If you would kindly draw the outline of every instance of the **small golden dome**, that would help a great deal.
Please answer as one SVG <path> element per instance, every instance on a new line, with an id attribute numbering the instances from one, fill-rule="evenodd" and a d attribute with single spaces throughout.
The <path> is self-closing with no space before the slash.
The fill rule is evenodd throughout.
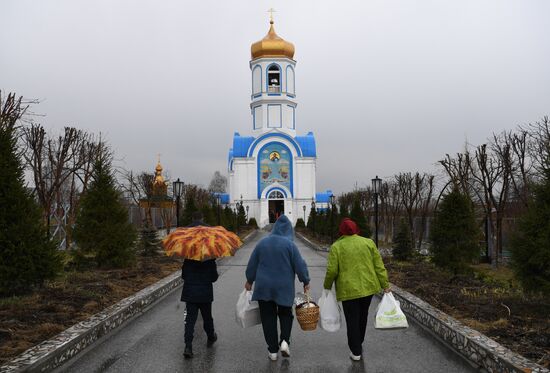
<path id="1" fill-rule="evenodd" d="M 164 184 L 164 179 L 162 175 L 162 172 L 163 168 L 160 163 L 160 158 L 155 169 L 155 175 L 154 184 Z"/>
<path id="2" fill-rule="evenodd" d="M 270 28 L 267 35 L 261 40 L 252 44 L 251 49 L 251 57 L 254 59 L 265 57 L 285 57 L 293 59 L 295 48 L 293 44 L 284 40 L 275 33 L 273 19 L 270 22 Z"/>

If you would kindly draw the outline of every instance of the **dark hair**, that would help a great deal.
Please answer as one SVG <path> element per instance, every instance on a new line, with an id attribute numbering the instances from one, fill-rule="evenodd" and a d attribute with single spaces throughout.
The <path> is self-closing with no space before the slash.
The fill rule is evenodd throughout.
<path id="1" fill-rule="evenodd" d="M 192 214 L 192 220 L 195 221 L 199 221 L 203 220 L 204 217 L 202 212 L 200 211 L 194 211 Z"/>

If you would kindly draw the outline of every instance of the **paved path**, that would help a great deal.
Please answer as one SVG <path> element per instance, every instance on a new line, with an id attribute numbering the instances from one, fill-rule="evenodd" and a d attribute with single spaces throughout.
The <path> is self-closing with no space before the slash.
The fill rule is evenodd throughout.
<path id="1" fill-rule="evenodd" d="M 424 372 L 469 372 L 474 370 L 413 322 L 407 330 L 385 331 L 374 330 L 372 321 L 377 300 L 372 300 L 363 362 L 352 362 L 348 357 L 345 326 L 335 333 L 329 333 L 319 329 L 312 332 L 303 332 L 295 320 L 292 333 L 291 358 L 287 359 L 280 357 L 275 363 L 268 360 L 266 346 L 260 326 L 242 329 L 234 322 L 234 309 L 237 298 L 243 287 L 245 266 L 256 243 L 266 233 L 261 233 L 252 241 L 243 246 L 234 258 L 225 261 L 219 267 L 220 277 L 214 288 L 215 298 L 213 315 L 219 339 L 214 347 L 207 348 L 200 316 L 195 329 L 194 358 L 190 360 L 183 359 L 183 322 L 184 304 L 179 301 L 179 289 L 167 296 L 146 313 L 132 321 L 118 332 L 101 340 L 77 358 L 60 368 L 58 372 L 260 372 Z M 325 257 L 297 241 L 299 248 L 309 267 L 313 295 L 316 300 L 321 294 L 326 262 Z"/>

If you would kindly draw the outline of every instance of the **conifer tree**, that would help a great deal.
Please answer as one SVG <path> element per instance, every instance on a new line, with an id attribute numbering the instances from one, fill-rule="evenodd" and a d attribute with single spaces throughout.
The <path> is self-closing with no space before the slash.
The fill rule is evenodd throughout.
<path id="1" fill-rule="evenodd" d="M 192 223 L 193 219 L 192 216 L 194 212 L 198 211 L 198 207 L 196 205 L 194 195 L 193 193 L 188 193 L 190 194 L 186 194 L 183 211 L 182 217 L 181 221 L 183 226 L 186 226 Z"/>
<path id="2" fill-rule="evenodd" d="M 434 263 L 438 266 L 452 270 L 455 274 L 466 270 L 469 264 L 480 255 L 480 249 L 478 243 L 478 239 L 480 233 L 475 221 L 475 216 L 472 203 L 469 197 L 459 192 L 458 188 L 454 188 L 452 191 L 443 197 L 435 214 L 431 230 L 433 258 Z"/>
<path id="3" fill-rule="evenodd" d="M 411 232 L 410 228 L 405 219 L 401 219 L 396 235 L 393 241 L 394 245 L 392 251 L 393 257 L 398 260 L 409 260 L 413 254 L 413 250 L 411 236 Z"/>
<path id="4" fill-rule="evenodd" d="M 539 292 L 550 296 L 550 171 L 546 170 L 544 180 L 541 184 L 534 187 L 534 195 L 526 213 L 521 218 L 516 232 L 512 239 L 511 254 L 512 252 L 512 267 L 517 277 L 525 289 L 530 292 Z"/>
<path id="5" fill-rule="evenodd" d="M 4 296 L 20 294 L 26 292 L 34 285 L 40 285 L 46 280 L 54 277 L 62 268 L 61 259 L 54 242 L 49 240 L 42 222 L 40 209 L 24 185 L 23 169 L 20 152 L 17 145 L 17 125 L 18 121 L 24 113 L 25 109 L 21 107 L 21 98 L 16 99 L 14 94 L 9 94 L 4 102 L 0 93 L 0 246 L 0 295 Z"/>
<path id="6" fill-rule="evenodd" d="M 316 208 L 311 208 L 308 220 L 307 227 L 312 233 L 316 233 L 316 226 L 318 218 L 318 214 L 317 213 Z"/>
<path id="7" fill-rule="evenodd" d="M 98 266 L 119 267 L 124 267 L 132 264 L 135 258 L 135 247 L 136 233 L 128 218 L 128 211 L 121 201 L 119 192 L 116 187 L 111 167 L 111 156 L 102 143 L 102 153 L 94 164 L 93 179 L 81 201 L 81 207 L 76 220 L 74 235 L 79 251 L 85 254 L 91 254 Z"/>
<path id="8" fill-rule="evenodd" d="M 360 230 L 360 235 L 364 237 L 371 237 L 371 231 L 369 226 L 366 220 L 365 215 L 361 207 L 359 199 L 355 198 L 353 202 L 352 208 L 350 213 L 350 217 L 357 225 Z"/>
<path id="9" fill-rule="evenodd" d="M 161 247 L 156 228 L 151 225 L 146 223 L 140 230 L 139 235 L 139 239 L 138 250 L 142 256 L 154 256 L 158 255 L 158 252 Z"/>

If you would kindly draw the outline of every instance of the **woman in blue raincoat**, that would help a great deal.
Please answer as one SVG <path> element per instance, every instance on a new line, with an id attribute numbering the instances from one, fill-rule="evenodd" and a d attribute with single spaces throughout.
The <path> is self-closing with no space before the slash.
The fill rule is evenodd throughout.
<path id="1" fill-rule="evenodd" d="M 285 357 L 290 357 L 289 347 L 293 318 L 292 312 L 295 290 L 295 275 L 304 285 L 304 292 L 309 291 L 309 276 L 307 266 L 294 242 L 294 231 L 289 218 L 283 215 L 274 224 L 271 234 L 260 241 L 255 248 L 249 260 L 246 271 L 246 289 L 250 291 L 254 283 L 254 289 L 252 300 L 258 300 L 264 336 L 268 346 L 270 360 L 276 360 L 278 351 Z M 279 338 L 277 327 L 277 315 L 281 326 L 281 332 Z"/>

